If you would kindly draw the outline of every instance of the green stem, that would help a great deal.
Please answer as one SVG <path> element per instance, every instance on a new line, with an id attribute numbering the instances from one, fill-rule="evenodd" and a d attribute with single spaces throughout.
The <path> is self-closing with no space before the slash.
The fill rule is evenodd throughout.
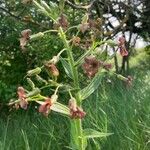
<path id="1" fill-rule="evenodd" d="M 72 49 L 69 45 L 64 32 L 63 31 L 61 27 L 60 28 L 60 35 L 64 43 L 64 45 L 66 49 L 68 57 L 69 64 L 72 72 L 74 85 L 74 88 L 79 89 L 80 89 L 78 77 L 78 73 L 77 68 L 75 65 L 75 62 L 73 56 Z M 73 143 L 71 144 L 75 145 L 78 150 L 84 150 L 83 142 L 82 133 L 82 123 L 81 119 L 73 119 L 75 120 L 71 120 L 71 135 L 73 139 L 72 140 Z M 79 95 L 80 94 L 76 94 L 75 99 L 76 97 L 77 105 L 80 106 L 81 106 L 81 101 Z"/>

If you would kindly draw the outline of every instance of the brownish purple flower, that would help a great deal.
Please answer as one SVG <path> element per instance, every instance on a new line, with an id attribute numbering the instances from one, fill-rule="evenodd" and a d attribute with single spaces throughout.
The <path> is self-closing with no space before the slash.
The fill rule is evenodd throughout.
<path id="1" fill-rule="evenodd" d="M 81 41 L 80 37 L 74 36 L 72 39 L 72 44 L 76 46 L 79 46 Z"/>
<path id="2" fill-rule="evenodd" d="M 22 36 L 20 39 L 20 46 L 22 50 L 25 50 L 25 46 L 26 46 L 30 38 L 31 30 L 29 29 L 25 29 L 27 30 L 23 30 L 21 33 L 21 37 Z"/>
<path id="3" fill-rule="evenodd" d="M 83 60 L 85 61 L 82 66 L 84 71 L 89 78 L 94 77 L 96 73 L 97 73 L 100 66 L 100 62 L 94 57 L 87 57 Z"/>
<path id="4" fill-rule="evenodd" d="M 133 78 L 130 76 L 128 76 L 126 80 L 126 82 L 127 86 L 131 86 L 132 84 Z"/>
<path id="5" fill-rule="evenodd" d="M 19 104 L 21 108 L 26 109 L 27 109 L 28 102 L 27 99 L 25 91 L 23 87 L 18 87 L 17 93 L 18 95 L 18 99 L 19 97 L 20 103 Z"/>
<path id="6" fill-rule="evenodd" d="M 123 57 L 128 55 L 128 51 L 126 49 L 125 42 L 125 38 L 123 36 L 119 38 L 119 47 L 121 56 L 123 56 Z"/>
<path id="7" fill-rule="evenodd" d="M 40 105 L 39 110 L 39 112 L 43 114 L 44 116 L 48 116 L 48 115 L 50 112 L 50 108 L 52 105 L 51 99 L 49 98 L 47 98 L 44 103 Z"/>
<path id="8" fill-rule="evenodd" d="M 76 100 L 74 99 L 70 99 L 69 103 L 70 113 L 70 117 L 73 119 L 80 119 L 84 118 L 86 114 L 83 110 L 83 109 L 78 106 L 77 107 Z"/>
<path id="9" fill-rule="evenodd" d="M 54 63 L 46 63 L 45 66 L 50 73 L 54 76 L 56 77 L 59 76 L 59 71 Z"/>
<path id="10" fill-rule="evenodd" d="M 89 28 L 89 23 L 83 23 L 81 24 L 80 25 L 80 30 L 82 33 L 86 33 L 84 32 L 87 31 Z"/>

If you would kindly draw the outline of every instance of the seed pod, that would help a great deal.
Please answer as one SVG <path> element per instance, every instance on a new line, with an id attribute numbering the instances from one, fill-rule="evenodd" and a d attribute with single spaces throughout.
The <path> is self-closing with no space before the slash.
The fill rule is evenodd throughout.
<path id="1" fill-rule="evenodd" d="M 35 96 L 39 94 L 41 91 L 39 88 L 36 88 L 32 91 L 30 92 L 25 96 L 30 97 Z"/>
<path id="2" fill-rule="evenodd" d="M 30 38 L 32 40 L 34 40 L 40 38 L 44 36 L 44 33 L 43 32 L 39 32 L 39 33 L 31 35 Z"/>
<path id="3" fill-rule="evenodd" d="M 123 81 L 127 81 L 128 79 L 125 77 L 119 74 L 118 73 L 117 78 Z"/>
<path id="4" fill-rule="evenodd" d="M 43 83 L 47 84 L 47 81 L 43 79 L 43 78 L 38 75 L 36 75 L 36 79 L 41 83 Z"/>
<path id="5" fill-rule="evenodd" d="M 27 76 L 31 77 L 32 76 L 39 74 L 41 72 L 41 68 L 39 67 L 36 68 L 32 70 L 30 70 L 27 72 Z"/>
<path id="6" fill-rule="evenodd" d="M 34 89 L 35 88 L 35 84 L 33 82 L 30 78 L 27 78 L 27 81 L 31 88 Z"/>

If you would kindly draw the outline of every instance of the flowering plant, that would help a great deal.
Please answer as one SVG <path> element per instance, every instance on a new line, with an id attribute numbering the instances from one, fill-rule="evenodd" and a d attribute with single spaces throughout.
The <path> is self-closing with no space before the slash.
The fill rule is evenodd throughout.
<path id="1" fill-rule="evenodd" d="M 116 46 L 120 48 L 120 52 L 122 56 L 126 56 L 127 52 L 125 48 L 125 40 L 122 38 L 119 39 L 119 44 L 118 44 L 111 40 L 102 40 L 99 36 L 103 34 L 102 31 L 102 20 L 99 18 L 95 20 L 90 19 L 88 14 L 86 13 L 83 18 L 81 24 L 71 27 L 66 16 L 61 9 L 58 15 L 55 12 L 53 6 L 49 6 L 43 1 L 38 2 L 35 0 L 24 0 L 23 2 L 24 4 L 32 2 L 37 9 L 45 15 L 49 17 L 53 22 L 53 29 L 35 34 L 31 35 L 31 29 L 26 29 L 21 32 L 20 45 L 21 49 L 25 51 L 34 39 L 38 40 L 46 34 L 54 32 L 62 40 L 64 47 L 60 52 L 47 61 L 42 66 L 28 71 L 26 76 L 28 84 L 29 84 L 33 90 L 29 91 L 22 87 L 18 87 L 17 93 L 18 95 L 18 100 L 9 103 L 9 105 L 15 105 L 16 109 L 20 107 L 27 110 L 29 103 L 33 101 L 39 104 L 39 112 L 46 116 L 50 115 L 51 110 L 62 114 L 70 119 L 71 127 L 70 133 L 71 135 L 71 147 L 74 149 L 84 150 L 87 146 L 87 139 L 92 138 L 105 137 L 112 134 L 110 133 L 102 133 L 93 129 L 83 129 L 82 124 L 82 120 L 86 115 L 88 118 L 88 114 L 82 107 L 82 102 L 88 98 L 99 86 L 101 82 L 102 78 L 110 74 L 114 74 L 120 79 L 130 84 L 132 79 L 129 77 L 127 78 L 117 74 L 112 71 L 112 65 L 108 62 L 115 56 L 116 52 L 110 56 L 103 55 L 107 53 L 107 49 L 102 50 L 104 51 L 99 51 L 98 48 L 105 44 L 111 47 L 115 47 Z M 59 81 L 60 71 L 58 68 L 58 62 L 61 62 L 69 81 L 65 83 Z M 68 107 L 60 102 L 59 92 L 64 89 L 69 95 L 68 102 Z M 81 74 L 86 75 L 90 82 L 87 86 L 83 87 L 80 83 Z M 45 96 L 41 94 L 43 89 L 48 87 L 54 89 L 54 93 L 50 96 Z M 74 56 L 76 48 L 80 49 L 83 53 L 77 58 Z M 42 78 L 40 74 L 46 71 L 49 76 L 48 80 Z M 36 87 L 33 81 L 36 79 L 42 83 L 42 87 Z M 66 54 L 66 58 L 61 57 L 64 52 Z M 82 67 L 83 73 L 79 71 Z M 84 35 L 84 34 L 87 34 L 86 39 Z M 80 37 L 84 37 L 83 39 Z"/>

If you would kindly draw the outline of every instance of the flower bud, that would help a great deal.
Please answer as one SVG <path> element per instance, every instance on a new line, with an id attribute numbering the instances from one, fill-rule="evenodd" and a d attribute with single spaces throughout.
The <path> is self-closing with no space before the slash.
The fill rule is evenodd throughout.
<path id="1" fill-rule="evenodd" d="M 30 78 L 27 78 L 27 81 L 31 88 L 34 89 L 35 87 L 34 83 L 33 82 Z"/>
<path id="2" fill-rule="evenodd" d="M 51 102 L 52 104 L 56 102 L 58 98 L 58 95 L 57 94 L 53 94 L 51 97 Z"/>
<path id="3" fill-rule="evenodd" d="M 56 64 L 51 63 L 47 63 L 46 65 L 45 63 L 45 66 L 50 73 L 54 76 L 56 77 L 59 76 L 59 71 L 55 65 Z"/>
<path id="4" fill-rule="evenodd" d="M 27 72 L 27 76 L 31 77 L 32 76 L 39 74 L 41 72 L 41 68 L 39 67 L 36 68 L 32 70 L 30 70 Z"/>
<path id="5" fill-rule="evenodd" d="M 32 40 L 34 40 L 40 38 L 44 36 L 44 33 L 43 32 L 39 32 L 39 33 L 31 35 L 30 38 Z"/>
<path id="6" fill-rule="evenodd" d="M 27 94 L 27 97 L 30 97 L 38 95 L 41 91 L 39 88 L 35 88 L 35 89 Z"/>
<path id="7" fill-rule="evenodd" d="M 128 79 L 125 77 L 119 74 L 118 73 L 117 78 L 123 81 L 127 81 Z"/>
<path id="8" fill-rule="evenodd" d="M 50 63 L 55 64 L 59 61 L 59 56 L 53 56 L 53 57 L 50 61 Z"/>

